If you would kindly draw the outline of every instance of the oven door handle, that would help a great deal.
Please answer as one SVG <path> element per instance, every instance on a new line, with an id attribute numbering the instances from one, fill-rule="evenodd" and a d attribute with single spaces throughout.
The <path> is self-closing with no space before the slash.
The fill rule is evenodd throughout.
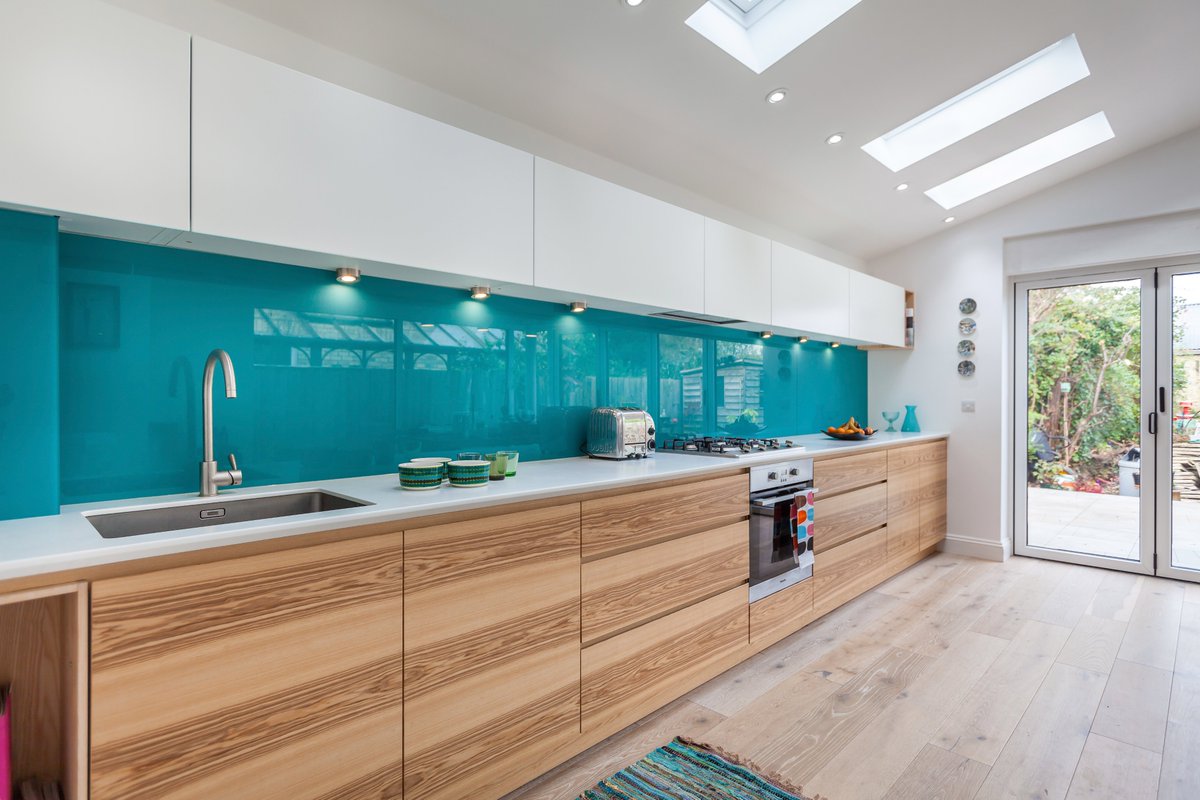
<path id="1" fill-rule="evenodd" d="M 751 499 L 751 505 L 752 509 L 769 509 L 780 503 L 794 500 L 798 497 L 803 497 L 809 490 L 798 490 L 790 494 L 774 496 L 769 498 Z"/>

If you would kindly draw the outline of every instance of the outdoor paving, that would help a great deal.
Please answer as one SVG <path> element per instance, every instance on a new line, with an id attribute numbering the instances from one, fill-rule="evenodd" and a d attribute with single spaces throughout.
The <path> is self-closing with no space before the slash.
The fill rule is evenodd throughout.
<path id="1" fill-rule="evenodd" d="M 1138 547 L 1139 497 L 1096 494 L 1029 487 L 1028 491 L 1029 543 L 1034 546 L 1136 560 Z M 1200 569 L 1200 500 L 1184 500 L 1173 501 L 1173 527 L 1175 539 L 1172 565 L 1182 568 Z"/>

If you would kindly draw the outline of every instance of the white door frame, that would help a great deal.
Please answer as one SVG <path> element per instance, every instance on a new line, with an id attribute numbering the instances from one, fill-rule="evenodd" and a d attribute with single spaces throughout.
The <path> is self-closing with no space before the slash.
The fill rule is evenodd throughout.
<path id="1" fill-rule="evenodd" d="M 1014 552 L 1019 555 L 1146 574 L 1154 574 L 1156 494 L 1155 489 L 1155 438 L 1149 428 L 1160 420 L 1153 417 L 1157 384 L 1155 380 L 1156 314 L 1153 267 L 1118 271 L 1104 271 L 1045 279 L 1015 282 L 1014 367 L 1013 400 L 1014 404 L 1013 449 Z M 1071 552 L 1029 545 L 1028 538 L 1027 454 L 1028 450 L 1028 290 L 1110 282 L 1133 279 L 1141 280 L 1141 372 L 1142 376 L 1140 420 L 1142 464 L 1152 468 L 1142 469 L 1139 511 L 1139 559 L 1131 560 Z"/>
<path id="2" fill-rule="evenodd" d="M 1163 423 L 1161 430 L 1169 437 L 1172 429 L 1173 405 L 1173 371 L 1174 351 L 1173 328 L 1173 292 L 1171 279 L 1178 274 L 1200 273 L 1200 263 L 1192 263 L 1158 269 L 1158 319 L 1160 323 L 1156 333 L 1158 353 L 1156 383 L 1159 393 L 1157 410 Z M 1172 562 L 1173 538 L 1173 511 L 1171 495 L 1173 472 L 1171 439 L 1167 438 L 1157 454 L 1156 471 L 1166 484 L 1158 499 L 1156 535 L 1157 539 L 1157 574 L 1164 577 L 1200 582 L 1200 571 L 1173 567 Z"/>

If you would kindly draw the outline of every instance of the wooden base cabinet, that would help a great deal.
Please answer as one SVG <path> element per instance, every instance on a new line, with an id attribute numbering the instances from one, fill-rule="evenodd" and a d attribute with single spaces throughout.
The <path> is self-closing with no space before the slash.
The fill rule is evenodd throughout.
<path id="1" fill-rule="evenodd" d="M 401 797 L 403 553 L 400 534 L 388 534 L 95 582 L 92 595 L 91 787 L 93 800 L 185 800 L 240 796 L 319 800 Z"/>
<path id="2" fill-rule="evenodd" d="M 580 737 L 580 506 L 571 504 L 405 531 L 405 688 L 404 781 L 407 797 L 427 800 L 498 797 L 532 779 L 555 763 L 554 754 Z"/>
<path id="3" fill-rule="evenodd" d="M 887 546 L 887 557 L 889 565 L 896 565 L 916 557 L 920 550 L 921 517 L 920 512 L 922 498 L 920 460 L 921 446 L 896 448 L 888 451 L 887 512 L 888 537 Z"/>
<path id="4" fill-rule="evenodd" d="M 777 592 L 750 605 L 750 642 L 752 649 L 761 649 L 799 630 L 814 619 L 813 600 L 813 590 L 814 582 L 810 579 Z"/>
<path id="5" fill-rule="evenodd" d="M 946 538 L 947 526 L 947 442 L 939 441 L 918 446 L 918 455 L 920 462 L 920 549 L 924 550 L 937 544 Z"/>

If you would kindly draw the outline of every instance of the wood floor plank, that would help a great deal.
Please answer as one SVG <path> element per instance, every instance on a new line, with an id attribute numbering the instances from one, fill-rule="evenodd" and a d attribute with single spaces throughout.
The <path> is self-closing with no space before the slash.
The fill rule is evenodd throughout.
<path id="1" fill-rule="evenodd" d="M 1200 796 L 1200 770 L 1197 766 L 1196 754 L 1200 752 L 1200 604 L 1185 602 L 1182 611 L 1175 668 L 1169 707 L 1158 796 L 1163 800 L 1193 800 Z"/>
<path id="2" fill-rule="evenodd" d="M 1184 585 L 1178 582 L 1159 578 L 1148 578 L 1135 607 L 1118 655 L 1122 659 L 1169 670 L 1174 668 L 1184 594 Z"/>
<path id="3" fill-rule="evenodd" d="M 619 732 L 503 798 L 501 800 L 560 800 L 577 796 L 604 778 L 630 765 L 678 735 L 701 740 L 709 730 L 723 720 L 724 716 L 681 698 L 641 721 Z"/>
<path id="4" fill-rule="evenodd" d="M 1113 797 L 1122 800 L 1156 800 L 1161 762 L 1161 755 L 1092 733 L 1088 738 L 1067 795 L 1067 800 L 1108 800 Z"/>
<path id="5" fill-rule="evenodd" d="M 1017 572 L 1020 576 L 1010 590 L 999 597 L 972 626 L 972 630 L 986 634 L 1011 639 L 1020 631 L 1025 622 L 1032 618 L 1066 575 L 1066 571 L 1054 571 L 1039 574 L 1029 573 L 1027 569 Z M 1012 559 L 1010 563 L 1031 560 L 1027 559 Z"/>
<path id="6" fill-rule="evenodd" d="M 885 794 L 920 752 L 948 713 L 984 674 L 1008 643 L 1003 639 L 975 633 L 966 633 L 955 641 L 953 649 L 934 661 L 859 734 L 805 785 L 806 790 L 835 798 L 877 798 Z"/>
<path id="7" fill-rule="evenodd" d="M 1014 800 L 1035 797 L 1051 800 L 1062 800 L 1068 791 L 1100 700 L 1107 676 L 1064 664 L 1054 664 L 976 795 L 977 800 Z"/>
<path id="8" fill-rule="evenodd" d="M 1160 754 L 1163 748 L 1173 677 L 1173 672 L 1123 660 L 1116 660 L 1091 730 L 1096 734 Z"/>
<path id="9" fill-rule="evenodd" d="M 843 687 L 814 673 L 800 671 L 713 728 L 708 735 L 711 742 L 719 745 L 729 752 L 758 757 L 778 739 L 799 719 L 804 717 L 820 706 L 827 703 L 835 691 L 842 691 Z"/>
<path id="10" fill-rule="evenodd" d="M 989 771 L 988 766 L 942 749 L 934 745 L 927 744 L 883 797 L 883 800 L 972 800 Z"/>
<path id="11" fill-rule="evenodd" d="M 1089 615 L 1121 622 L 1128 622 L 1145 581 L 1143 576 L 1119 572 L 1110 572 L 1104 576 L 1086 612 Z"/>
<path id="12" fill-rule="evenodd" d="M 1105 574 L 1101 569 L 1082 567 L 1073 567 L 1066 577 L 1046 599 L 1042 606 L 1033 614 L 1033 619 L 1052 624 L 1074 627 L 1090 606 Z"/>
<path id="13" fill-rule="evenodd" d="M 955 708 L 933 737 L 932 742 L 950 751 L 989 765 L 995 762 L 1068 638 L 1071 631 L 1062 627 L 1031 620 L 1024 623 L 1022 628 L 964 700 Z"/>
<path id="14" fill-rule="evenodd" d="M 755 751 L 751 758 L 763 768 L 778 772 L 796 784 L 804 785 L 837 754 L 841 749 L 875 719 L 881 709 L 907 688 L 932 660 L 909 651 L 892 649 L 867 670 L 823 700 L 814 708 L 777 733 L 773 740 Z M 715 744 L 724 745 L 718 738 Z M 718 728 L 711 735 L 717 736 Z"/>
<path id="15" fill-rule="evenodd" d="M 1125 622 L 1088 615 L 1084 615 L 1074 629 L 1058 657 L 1059 662 L 1098 672 L 1110 673 L 1127 628 Z"/>

